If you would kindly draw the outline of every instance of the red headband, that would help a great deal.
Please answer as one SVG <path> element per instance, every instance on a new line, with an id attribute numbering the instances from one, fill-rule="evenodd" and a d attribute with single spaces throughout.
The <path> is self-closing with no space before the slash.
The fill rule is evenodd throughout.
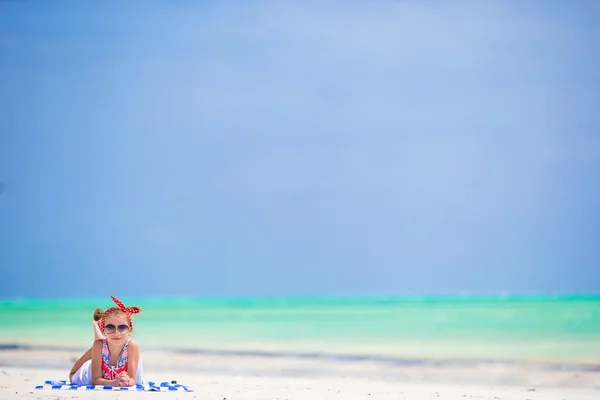
<path id="1" fill-rule="evenodd" d="M 104 328 L 106 317 L 111 313 L 119 311 L 126 313 L 129 321 L 130 331 L 133 331 L 133 327 L 131 315 L 139 313 L 139 309 L 125 307 L 123 303 L 119 300 L 113 296 L 110 298 L 116 303 L 118 307 L 113 307 L 106 310 L 104 314 L 99 323 L 100 328 L 104 333 Z"/>

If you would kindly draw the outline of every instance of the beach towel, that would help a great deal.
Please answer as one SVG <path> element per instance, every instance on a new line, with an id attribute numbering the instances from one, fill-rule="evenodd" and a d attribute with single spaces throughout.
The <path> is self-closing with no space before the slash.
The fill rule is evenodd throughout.
<path id="1" fill-rule="evenodd" d="M 79 390 L 84 391 L 88 390 L 107 391 L 178 391 L 193 392 L 193 390 L 186 387 L 186 386 L 179 384 L 173 384 L 168 382 L 164 382 L 157 384 L 153 382 L 149 382 L 142 385 L 137 385 L 129 387 L 116 387 L 100 385 L 79 385 L 68 383 L 63 380 L 59 381 L 46 381 L 44 385 L 35 386 L 37 390 Z"/>

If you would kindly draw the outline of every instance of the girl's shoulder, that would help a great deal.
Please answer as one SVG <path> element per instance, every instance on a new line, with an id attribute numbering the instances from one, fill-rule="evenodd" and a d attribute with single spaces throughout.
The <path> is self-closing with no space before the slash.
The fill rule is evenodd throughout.
<path id="1" fill-rule="evenodd" d="M 104 343 L 103 339 L 97 339 L 99 340 L 95 340 L 92 346 L 92 356 L 94 356 L 94 354 L 99 355 L 101 355 L 104 351 Z"/>
<path id="2" fill-rule="evenodd" d="M 129 339 L 128 344 L 127 342 L 127 347 L 130 349 L 139 349 L 139 347 L 138 342 L 133 339 Z"/>

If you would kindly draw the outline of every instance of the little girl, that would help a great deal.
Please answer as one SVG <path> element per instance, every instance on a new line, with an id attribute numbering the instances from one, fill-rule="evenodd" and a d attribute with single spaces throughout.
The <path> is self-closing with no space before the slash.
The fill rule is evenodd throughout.
<path id="1" fill-rule="evenodd" d="M 91 349 L 86 352 L 74 365 L 70 373 L 71 383 L 81 385 L 130 386 L 137 384 L 143 384 L 142 366 L 139 354 L 139 347 L 136 341 L 132 340 L 129 336 L 133 330 L 132 315 L 141 312 L 141 307 L 125 307 L 121 301 L 112 296 L 111 297 L 117 305 L 104 311 L 97 309 L 94 314 L 94 321 L 95 341 Z"/>

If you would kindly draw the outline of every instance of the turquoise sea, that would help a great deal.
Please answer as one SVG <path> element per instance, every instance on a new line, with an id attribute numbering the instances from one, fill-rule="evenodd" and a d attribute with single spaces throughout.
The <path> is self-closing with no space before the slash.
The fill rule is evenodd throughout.
<path id="1" fill-rule="evenodd" d="M 581 296 L 463 297 L 342 298 L 216 299 L 160 299 L 122 298 L 126 305 L 139 305 L 144 311 L 134 318 L 134 335 L 143 348 L 198 352 L 232 352 L 261 354 L 326 355 L 357 357 L 385 357 L 403 360 L 506 360 L 600 365 L 600 295 Z M 24 347 L 66 349 L 85 349 L 93 343 L 92 314 L 96 307 L 107 308 L 114 304 L 108 298 L 84 300 L 0 300 L 0 348 Z"/>

